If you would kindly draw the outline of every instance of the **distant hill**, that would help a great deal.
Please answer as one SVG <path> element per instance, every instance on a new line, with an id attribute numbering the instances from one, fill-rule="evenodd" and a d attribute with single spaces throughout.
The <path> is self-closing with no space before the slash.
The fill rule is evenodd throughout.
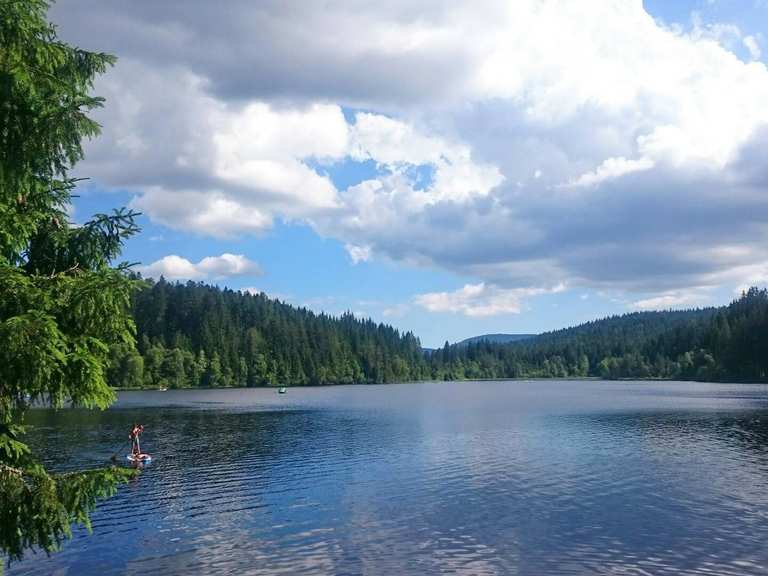
<path id="1" fill-rule="evenodd" d="M 650 378 L 757 382 L 768 381 L 768 291 L 752 288 L 728 306 L 680 311 L 638 312 L 606 318 L 528 338 L 500 343 L 480 338 L 436 351 L 428 357 L 434 379 L 454 379 L 555 377 Z"/>
<path id="2" fill-rule="evenodd" d="M 487 342 L 497 344 L 504 344 L 532 338 L 536 337 L 536 334 L 510 334 L 499 333 L 495 334 L 488 334 L 471 337 L 456 343 L 456 346 L 462 346 L 482 342 Z"/>

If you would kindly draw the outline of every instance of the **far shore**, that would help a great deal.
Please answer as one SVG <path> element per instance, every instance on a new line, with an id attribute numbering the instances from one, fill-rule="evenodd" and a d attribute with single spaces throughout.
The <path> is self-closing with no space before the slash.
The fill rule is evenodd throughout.
<path id="1" fill-rule="evenodd" d="M 486 378 L 451 380 L 427 380 L 381 383 L 333 383 L 313 385 L 309 384 L 253 386 L 205 387 L 172 388 L 162 389 L 156 388 L 112 388 L 118 392 L 156 392 L 179 391 L 220 390 L 277 390 L 281 388 L 291 389 L 304 388 L 325 388 L 345 386 L 387 386 L 432 383 L 452 383 L 495 382 L 522 382 L 571 381 L 575 382 L 596 381 L 608 383 L 615 382 L 636 382 L 640 383 L 653 382 L 691 382 L 721 384 L 768 384 L 768 382 L 748 381 L 719 381 L 689 380 L 666 378 L 631 378 L 605 379 L 595 376 L 586 377 L 565 377 L 561 378 L 543 377 L 511 378 Z"/>

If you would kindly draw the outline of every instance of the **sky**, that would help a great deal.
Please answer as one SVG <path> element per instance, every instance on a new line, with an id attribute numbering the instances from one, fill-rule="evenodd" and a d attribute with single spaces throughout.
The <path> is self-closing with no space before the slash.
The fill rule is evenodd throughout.
<path id="1" fill-rule="evenodd" d="M 70 217 L 78 224 L 94 213 L 125 205 L 141 212 L 142 233 L 128 242 L 123 257 L 145 276 L 201 281 L 242 290 L 263 292 L 289 303 L 335 314 L 347 311 L 414 332 L 426 347 L 485 333 L 537 333 L 624 312 L 726 304 L 747 286 L 768 283 L 768 0 L 474 0 L 348 0 L 231 0 L 223 4 L 199 0 L 59 0 L 49 13 L 64 40 L 85 49 L 116 54 L 119 63 L 97 81 L 93 92 L 106 98 L 105 107 L 93 113 L 104 133 L 86 144 L 86 157 L 74 174 L 88 179 L 79 188 Z"/>

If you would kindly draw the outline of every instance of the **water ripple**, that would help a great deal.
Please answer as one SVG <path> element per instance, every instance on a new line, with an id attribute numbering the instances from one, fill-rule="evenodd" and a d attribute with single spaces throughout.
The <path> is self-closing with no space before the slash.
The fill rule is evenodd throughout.
<path id="1" fill-rule="evenodd" d="M 156 457 L 137 480 L 100 505 L 93 517 L 93 536 L 79 530 L 59 554 L 32 556 L 10 568 L 9 575 L 78 574 L 317 574 L 603 575 L 746 576 L 768 574 L 768 387 L 659 383 L 488 382 L 480 383 L 293 389 L 284 398 L 265 390 L 196 391 L 121 395 L 118 408 L 104 413 L 34 411 L 29 420 L 36 426 L 29 439 L 48 466 L 62 471 L 103 464 L 135 419 L 146 424 L 145 445 Z"/>

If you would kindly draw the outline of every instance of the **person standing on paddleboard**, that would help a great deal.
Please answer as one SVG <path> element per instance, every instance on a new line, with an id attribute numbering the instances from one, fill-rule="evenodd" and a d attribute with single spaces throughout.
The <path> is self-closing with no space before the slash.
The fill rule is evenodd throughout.
<path id="1" fill-rule="evenodd" d="M 141 453 L 139 439 L 139 435 L 144 431 L 143 425 L 134 424 L 130 432 L 129 437 L 132 443 L 132 455 L 138 455 Z"/>

